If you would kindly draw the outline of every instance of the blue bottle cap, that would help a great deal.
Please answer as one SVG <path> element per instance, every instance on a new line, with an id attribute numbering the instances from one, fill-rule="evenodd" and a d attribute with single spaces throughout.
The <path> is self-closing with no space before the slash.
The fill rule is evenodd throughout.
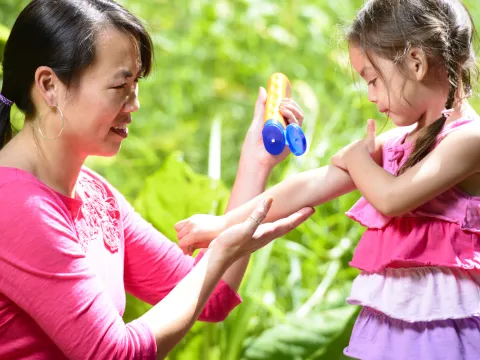
<path id="1" fill-rule="evenodd" d="M 279 155 L 284 150 L 286 143 L 283 125 L 279 122 L 275 120 L 268 120 L 264 125 L 264 127 L 262 131 L 262 135 L 265 148 L 270 154 L 275 155 Z"/>
<path id="2" fill-rule="evenodd" d="M 299 156 L 305 153 L 307 147 L 307 143 L 305 135 L 301 128 L 298 124 L 292 123 L 287 126 L 285 131 L 286 135 L 286 140 L 289 147 L 291 151 L 295 156 Z"/>

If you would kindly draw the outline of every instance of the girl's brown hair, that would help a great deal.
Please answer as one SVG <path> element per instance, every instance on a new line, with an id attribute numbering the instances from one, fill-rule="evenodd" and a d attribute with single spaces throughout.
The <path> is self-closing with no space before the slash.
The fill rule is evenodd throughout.
<path id="1" fill-rule="evenodd" d="M 350 45 L 358 46 L 367 55 L 372 54 L 393 61 L 404 70 L 406 56 L 411 48 L 420 48 L 425 52 L 429 66 L 443 65 L 447 73 L 450 86 L 445 108 L 452 109 L 457 95 L 461 86 L 465 96 L 470 96 L 472 92 L 471 78 L 476 71 L 476 61 L 473 43 L 473 39 L 476 32 L 471 16 L 466 8 L 460 0 L 369 0 L 361 9 L 347 32 L 347 39 Z M 422 130 L 415 143 L 414 151 L 398 172 L 399 175 L 420 161 L 430 152 L 447 118 L 443 113 L 440 118 Z"/>

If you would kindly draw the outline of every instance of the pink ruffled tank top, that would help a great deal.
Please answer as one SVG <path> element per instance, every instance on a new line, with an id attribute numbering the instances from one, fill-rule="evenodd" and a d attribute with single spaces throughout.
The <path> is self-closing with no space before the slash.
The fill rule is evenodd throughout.
<path id="1" fill-rule="evenodd" d="M 387 268 L 398 268 L 428 266 L 456 267 L 467 269 L 480 269 L 480 196 L 471 196 L 463 191 L 458 187 L 453 187 L 416 209 L 400 217 L 393 218 L 385 216 L 378 211 L 363 197 L 345 214 L 367 228 L 354 254 L 351 265 L 367 272 L 373 273 L 382 271 Z M 405 131 L 388 140 L 383 147 L 383 168 L 393 174 L 401 167 L 413 150 L 413 143 L 404 142 L 409 132 Z M 464 117 L 446 125 L 438 137 L 437 144 L 441 141 L 450 133 L 463 126 L 467 125 L 475 119 L 474 115 Z"/>

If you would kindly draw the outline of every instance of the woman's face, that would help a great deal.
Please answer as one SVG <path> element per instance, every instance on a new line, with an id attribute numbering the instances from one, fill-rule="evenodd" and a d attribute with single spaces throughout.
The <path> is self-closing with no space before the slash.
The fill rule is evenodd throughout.
<path id="1" fill-rule="evenodd" d="M 135 39 L 129 35 L 113 28 L 105 28 L 98 36 L 96 47 L 96 58 L 94 62 L 82 75 L 77 85 L 68 90 L 64 89 L 59 95 L 58 105 L 65 115 L 65 128 L 59 140 L 63 141 L 69 150 L 80 156 L 96 155 L 101 156 L 112 156 L 118 153 L 122 142 L 128 135 L 127 125 L 131 122 L 131 113 L 139 110 L 138 91 L 138 81 L 141 62 Z"/>

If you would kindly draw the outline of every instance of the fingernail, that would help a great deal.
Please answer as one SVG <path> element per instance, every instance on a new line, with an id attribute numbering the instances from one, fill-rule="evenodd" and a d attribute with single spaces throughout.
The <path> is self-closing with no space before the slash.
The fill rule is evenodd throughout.
<path id="1" fill-rule="evenodd" d="M 271 197 L 269 197 L 263 201 L 263 208 L 265 208 L 266 209 L 270 204 L 273 200 L 273 198 Z"/>

